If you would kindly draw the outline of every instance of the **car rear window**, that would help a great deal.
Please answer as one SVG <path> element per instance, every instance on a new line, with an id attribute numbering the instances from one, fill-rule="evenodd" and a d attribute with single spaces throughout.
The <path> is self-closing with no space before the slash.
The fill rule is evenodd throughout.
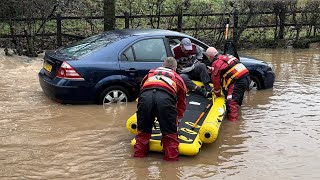
<path id="1" fill-rule="evenodd" d="M 99 49 L 120 40 L 124 38 L 124 35 L 117 34 L 115 33 L 107 32 L 102 34 L 93 36 L 82 40 L 73 44 L 70 45 L 62 48 L 58 50 L 58 54 L 59 53 L 63 54 L 71 58 L 75 58 L 76 59 L 82 56 Z"/>

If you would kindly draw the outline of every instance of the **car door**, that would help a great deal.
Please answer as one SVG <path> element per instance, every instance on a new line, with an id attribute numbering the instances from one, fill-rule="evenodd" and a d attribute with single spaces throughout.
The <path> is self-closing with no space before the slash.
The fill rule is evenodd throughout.
<path id="1" fill-rule="evenodd" d="M 125 50 L 121 55 L 120 63 L 120 69 L 123 75 L 124 79 L 131 83 L 140 84 L 143 78 L 148 72 L 150 70 L 162 66 L 164 58 L 166 58 L 168 55 L 166 48 L 166 42 L 164 38 L 153 38 L 143 39 L 136 42 Z"/>

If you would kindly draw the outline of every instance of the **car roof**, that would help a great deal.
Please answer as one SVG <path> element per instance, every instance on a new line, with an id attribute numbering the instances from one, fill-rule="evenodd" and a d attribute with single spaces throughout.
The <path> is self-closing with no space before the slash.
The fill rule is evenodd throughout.
<path id="1" fill-rule="evenodd" d="M 161 29 L 120 29 L 122 30 L 117 30 L 109 31 L 107 32 L 111 32 L 116 33 L 122 35 L 126 35 L 143 36 L 147 35 L 156 36 L 180 36 L 191 37 L 187 35 L 176 31 Z"/>

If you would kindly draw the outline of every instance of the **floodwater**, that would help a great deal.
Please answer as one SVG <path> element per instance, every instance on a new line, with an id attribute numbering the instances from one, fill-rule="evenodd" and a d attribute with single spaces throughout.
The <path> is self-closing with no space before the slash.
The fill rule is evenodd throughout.
<path id="1" fill-rule="evenodd" d="M 205 144 L 197 156 L 193 157 L 181 156 L 179 161 L 172 163 L 163 161 L 161 153 L 151 153 L 146 159 L 132 159 L 132 149 L 130 142 L 134 135 L 129 133 L 125 126 L 127 118 L 136 111 L 136 102 L 132 102 L 124 106 L 112 106 L 106 109 L 98 105 L 61 105 L 47 98 L 40 87 L 37 75 L 42 66 L 41 58 L 30 58 L 14 56 L 6 58 L 1 48 L 0 55 L 0 179 L 138 179 L 244 179 L 320 179 L 320 94 L 320 46 L 315 46 L 309 49 L 298 50 L 290 49 L 273 49 L 247 50 L 240 53 L 263 59 L 273 66 L 276 76 L 276 81 L 273 89 L 247 92 L 241 111 L 241 116 L 237 122 L 224 121 L 221 126 L 220 132 L 217 140 L 211 144 Z"/>

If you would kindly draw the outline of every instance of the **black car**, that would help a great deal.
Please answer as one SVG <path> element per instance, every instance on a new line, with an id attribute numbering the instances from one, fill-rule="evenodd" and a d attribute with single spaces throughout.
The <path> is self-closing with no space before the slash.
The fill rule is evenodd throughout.
<path id="1" fill-rule="evenodd" d="M 101 34 L 90 37 L 76 43 L 60 48 L 55 51 L 47 51 L 45 54 L 43 67 L 39 73 L 39 78 L 40 84 L 44 92 L 50 97 L 61 103 L 102 103 L 125 102 L 134 100 L 138 96 L 140 82 L 150 69 L 161 66 L 164 58 L 172 55 L 172 49 L 179 44 L 181 39 L 187 37 L 203 51 L 207 49 L 208 45 L 192 37 L 185 34 L 169 30 L 151 29 L 125 29 L 105 32 Z M 273 87 L 275 76 L 270 66 L 262 60 L 246 57 L 240 57 L 240 59 L 249 70 L 252 81 L 251 87 L 259 90 Z"/>

